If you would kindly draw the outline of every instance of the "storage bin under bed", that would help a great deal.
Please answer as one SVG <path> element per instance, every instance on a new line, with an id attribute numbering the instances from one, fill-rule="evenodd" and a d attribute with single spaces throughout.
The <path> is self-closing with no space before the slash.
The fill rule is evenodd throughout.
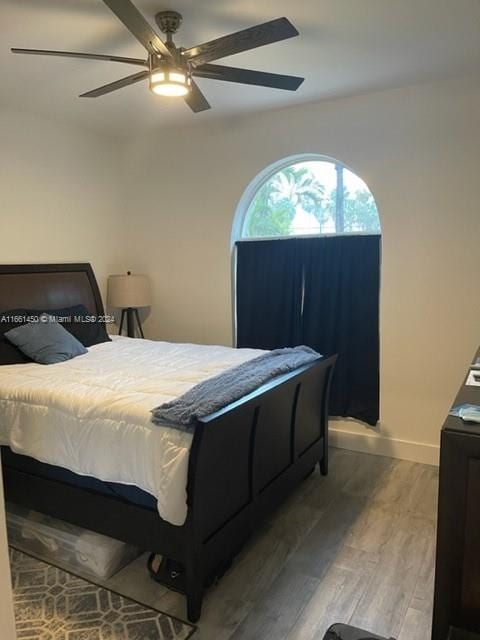
<path id="1" fill-rule="evenodd" d="M 7 502 L 6 520 L 9 544 L 18 549 L 75 574 L 98 579 L 108 579 L 141 553 L 137 548 L 114 539 L 64 522 Z"/>

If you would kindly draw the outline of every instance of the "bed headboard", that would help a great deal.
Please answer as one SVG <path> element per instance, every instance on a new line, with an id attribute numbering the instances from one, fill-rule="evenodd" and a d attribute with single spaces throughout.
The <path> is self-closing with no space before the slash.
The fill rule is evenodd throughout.
<path id="1" fill-rule="evenodd" d="M 20 308 L 49 310 L 83 304 L 91 314 L 104 315 L 104 309 L 97 282 L 90 263 L 75 264 L 44 264 L 0 265 L 0 311 Z"/>

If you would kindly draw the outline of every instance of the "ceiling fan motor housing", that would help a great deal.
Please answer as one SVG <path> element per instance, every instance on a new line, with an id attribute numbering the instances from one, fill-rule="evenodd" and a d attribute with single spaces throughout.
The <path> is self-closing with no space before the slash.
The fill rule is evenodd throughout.
<path id="1" fill-rule="evenodd" d="M 177 32 L 181 24 L 183 19 L 181 14 L 175 11 L 163 11 L 156 14 L 155 19 L 159 27 L 163 33 L 167 34 L 173 34 Z"/>

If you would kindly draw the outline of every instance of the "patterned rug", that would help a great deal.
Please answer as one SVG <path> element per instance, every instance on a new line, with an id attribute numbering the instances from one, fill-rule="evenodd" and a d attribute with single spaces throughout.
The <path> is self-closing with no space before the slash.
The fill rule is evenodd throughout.
<path id="1" fill-rule="evenodd" d="M 10 549 L 10 554 L 17 633 L 18 640 L 185 640 L 191 637 L 195 628 L 181 621 L 105 589 L 14 549 Z"/>

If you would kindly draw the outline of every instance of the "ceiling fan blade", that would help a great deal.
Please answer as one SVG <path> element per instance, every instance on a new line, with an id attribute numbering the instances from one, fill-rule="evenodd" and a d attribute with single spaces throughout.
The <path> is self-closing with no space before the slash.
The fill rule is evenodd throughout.
<path id="1" fill-rule="evenodd" d="M 191 90 L 185 97 L 185 101 L 194 113 L 198 113 L 210 109 L 211 107 L 203 94 L 196 83 L 192 79 Z"/>
<path id="2" fill-rule="evenodd" d="M 168 58 L 172 57 L 171 52 L 142 15 L 130 0 L 103 0 L 104 2 L 126 27 L 149 52 L 154 54 L 157 53 Z"/>
<path id="3" fill-rule="evenodd" d="M 92 54 L 73 52 L 43 50 L 16 48 L 12 48 L 11 53 L 19 54 L 54 56 L 76 58 L 85 59 L 109 61 L 148 67 L 148 62 L 144 60 L 140 59 L 98 54 Z"/>
<path id="4" fill-rule="evenodd" d="M 138 73 L 119 80 L 108 84 L 88 92 L 80 95 L 81 98 L 85 97 L 92 98 L 99 97 L 122 88 L 143 80 L 149 78 L 149 71 L 143 71 Z"/>
<path id="5" fill-rule="evenodd" d="M 267 87 L 286 90 L 295 91 L 303 83 L 304 79 L 300 77 L 263 72 L 219 65 L 206 64 L 198 67 L 193 72 L 195 76 L 217 80 Z"/>
<path id="6" fill-rule="evenodd" d="M 286 17 L 282 17 L 202 44 L 184 51 L 183 55 L 197 66 L 211 61 L 276 42 L 299 35 L 297 30 Z"/>

